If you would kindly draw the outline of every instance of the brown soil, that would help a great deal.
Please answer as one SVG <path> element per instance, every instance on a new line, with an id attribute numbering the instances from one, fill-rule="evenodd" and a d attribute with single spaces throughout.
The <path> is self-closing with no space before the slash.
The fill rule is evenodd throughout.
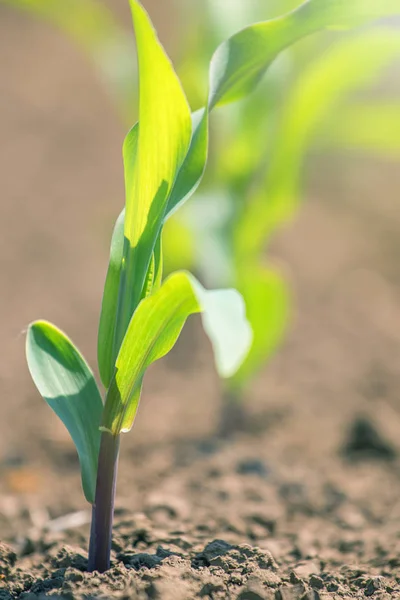
<path id="1" fill-rule="evenodd" d="M 134 431 L 123 438 L 111 571 L 104 575 L 86 573 L 89 510 L 82 496 L 75 452 L 63 429 L 35 391 L 25 368 L 22 329 L 32 319 L 45 316 L 67 331 L 94 365 L 96 328 L 112 223 L 123 199 L 120 152 L 123 130 L 100 83 L 78 53 L 58 34 L 0 6 L 0 128 L 3 136 L 0 146 L 0 243 L 2 360 L 0 364 L 0 532 L 0 599 L 70 598 L 207 599 L 275 600 L 345 598 L 400 599 L 400 374 L 400 286 L 398 193 L 400 176 L 397 166 L 352 159 L 316 165 L 306 204 L 295 224 L 283 231 L 272 250 L 292 281 L 296 312 L 284 347 L 247 392 L 247 430 L 228 439 L 216 439 L 221 401 L 209 351 L 196 320 L 189 325 L 172 355 L 152 368 L 147 377 L 143 400 Z"/>

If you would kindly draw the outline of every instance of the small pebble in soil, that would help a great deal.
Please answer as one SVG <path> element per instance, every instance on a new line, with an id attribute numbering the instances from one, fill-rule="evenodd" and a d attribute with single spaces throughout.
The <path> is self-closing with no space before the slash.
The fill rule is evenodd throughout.
<path id="1" fill-rule="evenodd" d="M 324 583 L 323 579 L 315 575 L 312 575 L 309 580 L 309 583 L 312 588 L 317 589 L 323 589 L 324 585 Z"/>
<path id="2" fill-rule="evenodd" d="M 0 575 L 7 576 L 12 568 L 15 564 L 17 556 L 13 549 L 8 546 L 4 544 L 0 543 Z"/>
<path id="3" fill-rule="evenodd" d="M 375 424 L 369 419 L 365 417 L 357 417 L 350 425 L 346 438 L 341 449 L 341 452 L 347 460 L 366 460 L 370 459 L 391 461 L 396 458 L 396 451 L 377 428 Z"/>
<path id="4" fill-rule="evenodd" d="M 366 582 L 365 588 L 364 595 L 368 597 L 374 595 L 376 591 L 384 589 L 385 583 L 385 578 L 380 576 L 376 576 L 378 577 L 369 578 Z"/>
<path id="5" fill-rule="evenodd" d="M 269 471 L 264 462 L 257 458 L 249 458 L 241 460 L 237 463 L 236 470 L 237 473 L 243 475 L 257 475 L 260 477 L 265 478 L 269 475 Z"/>

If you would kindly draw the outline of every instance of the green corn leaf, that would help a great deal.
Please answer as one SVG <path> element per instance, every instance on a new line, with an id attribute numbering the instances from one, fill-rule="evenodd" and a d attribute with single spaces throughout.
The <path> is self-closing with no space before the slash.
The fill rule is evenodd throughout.
<path id="1" fill-rule="evenodd" d="M 242 297 L 236 289 L 206 290 L 194 277 L 190 276 L 192 287 L 200 307 L 203 328 L 210 340 L 212 345 L 217 372 L 223 378 L 231 377 L 241 365 L 251 346 L 253 333 L 246 316 L 246 308 Z"/>
<path id="2" fill-rule="evenodd" d="M 290 297 L 285 280 L 278 271 L 260 266 L 248 266 L 245 271 L 239 274 L 237 286 L 245 301 L 247 317 L 254 333 L 252 346 L 242 365 L 227 383 L 229 387 L 239 388 L 246 384 L 249 380 L 262 366 L 265 362 L 274 352 L 283 339 L 289 325 L 290 311 Z"/>
<path id="3" fill-rule="evenodd" d="M 208 110 L 202 109 L 192 114 L 192 124 L 193 132 L 190 147 L 178 175 L 170 195 L 164 221 L 172 215 L 196 190 L 201 181 L 206 165 L 208 153 Z"/>
<path id="4" fill-rule="evenodd" d="M 53 325 L 45 321 L 37 321 L 29 325 L 26 342 L 26 351 L 28 366 L 35 385 L 42 396 L 64 424 L 69 432 L 77 450 L 81 468 L 82 484 L 85 496 L 89 503 L 94 502 L 100 436 L 99 427 L 101 420 L 103 408 L 102 400 L 91 370 L 80 353 L 66 335 Z"/>
<path id="5" fill-rule="evenodd" d="M 104 288 L 98 335 L 98 364 L 100 376 L 103 384 L 107 388 L 111 380 L 119 348 L 117 338 L 118 303 L 120 299 L 121 274 L 123 265 L 124 249 L 125 209 L 123 209 L 116 222 L 112 237 L 109 264 Z M 129 151 L 133 165 L 137 152 L 139 128 L 137 123 L 130 131 L 124 144 L 129 145 Z M 132 184 L 132 169 L 125 168 L 125 184 L 128 189 Z"/>
<path id="6" fill-rule="evenodd" d="M 113 374 L 116 356 L 114 352 L 114 339 L 116 332 L 116 322 L 119 290 L 122 265 L 124 240 L 124 223 L 125 209 L 120 214 L 114 228 L 111 244 L 110 259 L 104 289 L 98 336 L 98 363 L 100 375 L 103 384 L 107 389 Z M 146 278 L 144 289 L 144 298 L 160 286 L 162 277 L 162 246 L 160 234 L 156 244 Z"/>
<path id="7" fill-rule="evenodd" d="M 97 347 L 99 372 L 103 385 L 107 388 L 110 382 L 113 373 L 116 355 L 114 355 L 114 341 L 118 303 L 118 296 L 120 284 L 123 254 L 124 240 L 124 219 L 125 209 L 120 214 L 116 222 L 112 236 L 110 254 L 109 264 L 106 277 L 99 323 L 98 340 L 98 349 Z"/>
<path id="8" fill-rule="evenodd" d="M 166 215 L 167 219 L 197 188 L 203 175 L 207 158 L 209 114 L 214 107 L 241 99 L 253 90 L 276 57 L 286 48 L 303 38 L 322 29 L 349 27 L 371 20 L 389 15 L 400 14 L 400 2 L 396 0 L 316 0 L 308 0 L 293 11 L 281 17 L 249 26 L 236 33 L 218 47 L 211 60 L 209 78 L 209 95 L 206 109 L 194 114 L 194 133 L 190 149 L 179 174 L 170 198 Z"/>
<path id="9" fill-rule="evenodd" d="M 175 343 L 188 316 L 194 313 L 203 312 L 203 325 L 211 341 L 216 358 L 217 367 L 222 376 L 231 376 L 245 357 L 251 343 L 252 333 L 245 316 L 244 304 L 240 294 L 234 290 L 207 291 L 187 272 L 177 272 L 165 280 L 160 289 L 142 301 L 133 315 L 116 361 L 116 369 L 107 394 L 102 427 L 116 435 L 131 428 L 136 414 L 144 372 L 150 364 L 159 359 L 169 352 Z"/>
<path id="10" fill-rule="evenodd" d="M 398 159 L 400 155 L 400 103 L 393 101 L 377 101 L 373 103 L 369 102 L 353 104 L 344 107 L 340 110 L 339 119 L 333 119 L 328 122 L 319 136 L 318 143 L 325 149 L 336 149 L 340 151 L 344 149 L 359 152 L 377 155 L 385 158 Z"/>
<path id="11" fill-rule="evenodd" d="M 400 3 L 396 0 L 351 0 L 309 0 L 293 11 L 279 18 L 249 26 L 231 37 L 218 48 L 212 59 L 210 71 L 210 84 L 209 107 L 236 100 L 246 95 L 256 86 L 267 69 L 278 53 L 296 41 L 310 34 L 325 28 L 338 27 L 348 27 L 369 20 L 392 14 L 400 14 Z"/>
<path id="12" fill-rule="evenodd" d="M 146 278 L 156 242 L 159 236 L 169 196 L 178 171 L 187 153 L 191 137 L 191 115 L 183 90 L 170 62 L 159 42 L 146 12 L 136 0 L 130 1 L 136 36 L 139 70 L 140 95 L 139 108 L 139 132 L 136 140 L 132 131 L 128 135 L 124 145 L 124 157 L 126 188 L 126 196 L 124 258 L 119 296 L 116 343 L 118 349 L 131 317 L 142 296 Z"/>
<path id="13" fill-rule="evenodd" d="M 400 54 L 400 37 L 396 31 L 385 28 L 371 29 L 355 37 L 346 37 L 335 44 L 307 68 L 303 72 L 297 83 L 288 95 L 280 116 L 280 125 L 277 129 L 276 139 L 265 179 L 250 199 L 236 233 L 235 245 L 237 260 L 244 261 L 259 255 L 268 238 L 278 225 L 292 216 L 298 204 L 299 196 L 301 169 L 306 153 L 329 115 L 333 114 L 348 96 L 374 81 L 382 71 L 386 67 Z"/>

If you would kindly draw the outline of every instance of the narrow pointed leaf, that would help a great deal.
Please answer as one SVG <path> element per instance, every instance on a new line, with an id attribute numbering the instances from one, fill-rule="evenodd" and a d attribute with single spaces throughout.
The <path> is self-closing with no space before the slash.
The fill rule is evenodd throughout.
<path id="1" fill-rule="evenodd" d="M 148 366 L 165 355 L 172 349 L 187 318 L 191 314 L 204 311 L 203 320 L 206 332 L 210 338 L 216 357 L 217 366 L 223 376 L 232 375 L 248 352 L 251 342 L 252 334 L 244 313 L 244 303 L 239 294 L 233 290 L 206 291 L 189 273 L 177 272 L 166 279 L 158 291 L 142 301 L 132 317 L 116 362 L 116 370 L 107 395 L 102 427 L 116 435 L 131 428 L 137 411 L 143 377 Z"/>
<path id="2" fill-rule="evenodd" d="M 120 214 L 115 225 L 112 237 L 109 263 L 103 295 L 98 335 L 98 364 L 100 376 L 103 384 L 107 389 L 113 373 L 116 355 L 114 355 L 114 339 L 115 333 L 119 290 L 121 275 L 124 241 L 124 209 Z"/>
<path id="3" fill-rule="evenodd" d="M 92 373 L 89 367 L 82 356 L 67 336 L 53 325 L 45 321 L 37 321 L 29 325 L 26 342 L 26 351 L 28 366 L 35 385 L 42 396 L 68 429 L 77 450 L 81 468 L 82 484 L 85 496 L 89 503 L 93 503 L 94 499 L 100 436 L 99 428 L 103 409 L 101 397 Z"/>
<path id="4" fill-rule="evenodd" d="M 129 134 L 124 145 L 124 159 L 126 178 L 126 196 L 124 262 L 120 295 L 117 338 L 118 346 L 122 340 L 131 317 L 141 297 L 152 255 L 161 227 L 170 193 L 178 171 L 187 153 L 191 137 L 191 118 L 189 106 L 179 81 L 168 58 L 159 42 L 146 12 L 137 0 L 130 0 L 136 37 L 138 55 L 140 95 L 139 110 L 139 131 L 137 145 L 133 143 Z"/>
<path id="5" fill-rule="evenodd" d="M 118 307 L 120 299 L 121 274 L 123 266 L 124 246 L 125 209 L 123 209 L 116 222 L 112 236 L 109 263 L 103 295 L 98 335 L 98 364 L 100 375 L 103 385 L 107 388 L 111 380 L 119 347 L 117 341 L 117 330 Z M 137 152 L 139 128 L 137 122 L 128 133 L 125 144 L 129 146 L 130 159 L 133 164 L 131 169 L 125 169 L 125 184 L 127 188 L 132 186 L 133 167 Z"/>

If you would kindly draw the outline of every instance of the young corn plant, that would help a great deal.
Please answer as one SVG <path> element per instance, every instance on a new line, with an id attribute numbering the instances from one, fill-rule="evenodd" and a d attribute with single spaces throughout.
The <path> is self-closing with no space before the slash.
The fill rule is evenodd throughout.
<path id="1" fill-rule="evenodd" d="M 275 133 L 264 146 L 263 156 L 251 179 L 254 183 L 247 182 L 248 194 L 244 203 L 235 193 L 234 186 L 229 187 L 235 202 L 236 214 L 230 225 L 231 263 L 234 276 L 229 283 L 235 285 L 245 299 L 248 317 L 254 332 L 252 347 L 237 372 L 226 381 L 227 395 L 239 399 L 255 374 L 270 356 L 284 336 L 290 313 L 290 294 L 287 283 L 280 271 L 264 259 L 274 234 L 281 226 L 294 218 L 302 198 L 301 185 L 305 159 L 311 147 L 321 148 L 319 139 L 325 137 L 327 150 L 330 143 L 344 149 L 350 145 L 357 146 L 357 131 L 363 126 L 363 134 L 357 147 L 362 151 L 376 150 L 382 155 L 399 155 L 400 148 L 396 135 L 400 106 L 391 102 L 392 110 L 388 112 L 387 119 L 391 124 L 383 133 L 379 115 L 385 108 L 385 102 L 380 110 L 377 102 L 374 109 L 363 112 L 361 101 L 352 106 L 347 100 L 374 83 L 382 72 L 400 56 L 400 36 L 396 30 L 381 26 L 369 29 L 352 36 L 346 36 L 334 43 L 319 57 L 310 61 L 292 86 L 288 89 L 275 124 Z M 342 108 L 347 105 L 345 113 L 351 116 L 353 125 L 340 136 L 340 127 L 336 126 L 342 115 Z M 363 147 L 362 139 L 371 140 L 370 147 Z M 336 136 L 329 143 L 328 132 L 336 132 Z M 371 117 L 367 125 L 365 115 Z M 338 118 L 331 120 L 336 113 Z"/>
<path id="2" fill-rule="evenodd" d="M 194 191 L 202 178 L 207 159 L 209 114 L 216 106 L 241 98 L 252 90 L 277 54 L 296 40 L 322 27 L 342 25 L 354 19 L 354 12 L 341 0 L 310 0 L 296 11 L 277 20 L 252 26 L 238 33 L 218 48 L 211 62 L 208 103 L 205 108 L 192 115 L 180 83 L 157 37 L 146 12 L 137 0 L 130 0 L 136 37 L 139 73 L 139 121 L 126 136 L 123 149 L 126 194 L 125 207 L 115 225 L 111 243 L 110 259 L 105 285 L 98 333 L 98 368 L 105 391 L 104 403 L 90 367 L 69 338 L 48 321 L 36 321 L 29 326 L 26 343 L 27 362 L 33 379 L 42 396 L 66 426 L 76 447 L 80 463 L 83 491 L 92 508 L 92 522 L 89 547 L 89 569 L 103 572 L 109 568 L 115 488 L 121 434 L 130 430 L 135 420 L 146 368 L 171 350 L 188 316 L 201 312 L 204 328 L 211 341 L 218 371 L 223 377 L 231 377 L 245 358 L 252 341 L 252 331 L 246 318 L 243 300 L 234 289 L 207 291 L 189 272 L 177 271 L 162 281 L 162 232 L 165 222 Z M 355 1 L 363 18 L 376 14 L 374 3 Z"/>
<path id="3" fill-rule="evenodd" d="M 342 35 L 327 47 L 321 49 L 321 36 L 313 36 L 302 49 L 302 62 L 290 60 L 294 53 L 285 53 L 286 62 L 281 62 L 255 94 L 223 116 L 215 152 L 214 169 L 199 197 L 178 218 L 192 230 L 190 254 L 195 256 L 197 269 L 208 284 L 234 285 L 243 296 L 254 334 L 251 348 L 244 362 L 234 375 L 223 382 L 222 407 L 220 433 L 227 435 L 245 427 L 248 419 L 243 400 L 249 385 L 257 372 L 268 360 L 284 338 L 290 319 L 291 295 L 285 278 L 266 256 L 269 243 L 279 227 L 295 216 L 301 197 L 301 183 L 305 159 L 311 148 L 326 151 L 332 148 L 352 148 L 391 157 L 400 156 L 400 139 L 397 134 L 400 115 L 400 104 L 394 99 L 371 103 L 363 98 L 349 101 L 356 94 L 374 84 L 382 72 L 400 56 L 400 37 L 396 28 L 382 25 L 363 29 L 354 35 Z M 218 21 L 213 28 L 226 26 L 217 10 Z M 215 0 L 208 1 L 222 10 L 224 4 Z M 197 57 L 197 72 L 202 60 Z"/>

